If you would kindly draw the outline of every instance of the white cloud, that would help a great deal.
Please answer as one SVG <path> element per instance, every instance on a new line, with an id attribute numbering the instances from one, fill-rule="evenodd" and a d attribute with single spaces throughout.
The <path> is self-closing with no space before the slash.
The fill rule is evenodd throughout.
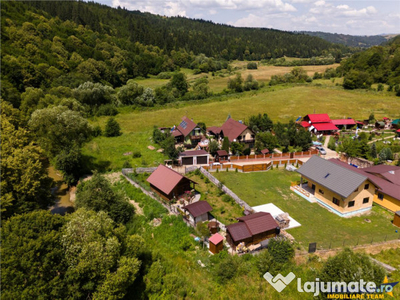
<path id="1" fill-rule="evenodd" d="M 335 8 L 342 9 L 346 9 L 344 10 L 349 9 L 349 6 L 347 5 L 339 5 Z"/>
<path id="2" fill-rule="evenodd" d="M 314 3 L 314 5 L 319 6 L 325 6 L 325 1 L 321 0 L 317 1 Z"/>
<path id="3" fill-rule="evenodd" d="M 145 1 L 141 0 L 137 1 L 121 0 L 112 0 L 112 6 L 117 7 L 117 6 L 124 7 L 130 10 L 139 10 L 145 12 L 149 12 L 155 14 L 170 16 L 175 16 L 179 15 L 182 16 L 186 16 L 185 4 L 183 5 L 182 1 L 166 1 L 168 2 L 160 1 Z"/>

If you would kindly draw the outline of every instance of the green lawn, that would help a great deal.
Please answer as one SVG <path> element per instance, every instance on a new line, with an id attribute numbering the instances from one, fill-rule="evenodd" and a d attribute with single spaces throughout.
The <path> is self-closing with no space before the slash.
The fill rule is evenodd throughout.
<path id="1" fill-rule="evenodd" d="M 305 247 L 308 247 L 308 243 L 315 242 L 317 243 L 318 248 L 333 248 L 347 246 L 353 246 L 357 244 L 367 244 L 372 242 L 385 241 L 386 235 L 388 240 L 399 238 L 399 234 L 395 233 L 396 228 L 392 225 L 393 213 L 390 213 L 378 206 L 374 206 L 370 214 L 358 217 L 346 218 L 339 217 L 335 214 L 330 212 L 316 203 L 311 203 L 295 194 L 290 189 L 290 182 L 299 180 L 300 176 L 297 173 L 274 169 L 267 172 L 243 173 L 226 172 L 214 173 L 215 176 L 251 206 L 255 206 L 269 203 L 273 203 L 282 210 L 289 213 L 291 217 L 298 221 L 302 226 L 287 231 L 293 235 L 295 239 Z M 371 219 L 370 223 L 365 222 L 366 218 Z"/>

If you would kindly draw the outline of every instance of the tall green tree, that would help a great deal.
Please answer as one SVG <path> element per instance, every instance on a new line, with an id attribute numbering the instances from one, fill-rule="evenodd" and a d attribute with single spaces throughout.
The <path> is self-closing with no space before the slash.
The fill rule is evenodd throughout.
<path id="1" fill-rule="evenodd" d="M 140 258 L 144 244 L 143 239 L 138 236 L 132 235 L 127 235 L 124 226 L 116 226 L 110 217 L 104 211 L 96 212 L 83 209 L 79 209 L 69 217 L 68 223 L 63 227 L 61 241 L 68 268 L 65 274 L 68 294 L 70 298 L 86 299 L 88 298 L 103 299 L 121 299 L 126 295 L 128 288 L 132 287 L 138 274 L 141 263 Z"/>
<path id="2" fill-rule="evenodd" d="M 67 270 L 67 266 L 64 253 L 61 242 L 61 229 L 65 222 L 65 218 L 59 215 L 54 215 L 47 211 L 41 210 L 15 216 L 2 223 L 1 238 L 1 247 L 2 261 L 1 265 L 2 281 L 2 299 L 24 299 L 55 298 L 60 299 L 68 297 L 68 287 L 64 277 Z"/>
<path id="3" fill-rule="evenodd" d="M 104 132 L 104 136 L 109 137 L 114 137 L 119 136 L 121 135 L 121 131 L 119 123 L 113 118 L 112 117 L 108 119 Z"/>
<path id="4" fill-rule="evenodd" d="M 49 205 L 53 203 L 50 193 L 50 188 L 52 181 L 48 176 L 44 160 L 44 151 L 38 146 L 34 142 L 31 138 L 32 134 L 23 127 L 22 118 L 18 110 L 12 108 L 10 104 L 3 101 L 1 104 L 1 133 L 2 137 L 1 146 L 1 218 L 4 219 L 16 214 L 20 214 L 38 209 L 47 209 Z"/>
<path id="5" fill-rule="evenodd" d="M 230 145 L 230 143 L 228 137 L 224 137 L 221 149 L 227 151 L 225 152 L 229 153 Z"/>
<path id="6" fill-rule="evenodd" d="M 180 96 L 181 96 L 185 95 L 188 91 L 189 85 L 185 74 L 180 72 L 175 74 L 174 74 L 171 80 L 170 79 L 170 84 L 172 88 L 176 88 Z"/>
<path id="7" fill-rule="evenodd" d="M 108 180 L 103 177 L 99 173 L 95 172 L 91 179 L 87 181 L 85 181 L 78 185 L 78 189 L 76 195 L 76 207 L 89 209 L 97 212 L 102 211 L 106 212 L 116 223 L 121 223 L 125 224 L 131 220 L 134 214 L 134 208 L 125 198 L 123 194 L 115 192 L 112 188 Z"/>

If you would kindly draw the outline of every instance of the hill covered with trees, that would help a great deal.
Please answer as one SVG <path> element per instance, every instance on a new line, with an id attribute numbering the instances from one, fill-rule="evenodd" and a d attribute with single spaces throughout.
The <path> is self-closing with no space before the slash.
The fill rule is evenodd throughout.
<path id="1" fill-rule="evenodd" d="M 60 86 L 75 88 L 87 81 L 96 82 L 117 87 L 138 76 L 154 75 L 184 67 L 208 72 L 226 68 L 229 60 L 257 60 L 287 56 L 307 58 L 329 54 L 338 59 L 351 50 L 341 45 L 335 45 L 316 37 L 268 29 L 235 28 L 206 21 L 175 17 L 169 18 L 92 3 L 87 3 L 80 1 L 68 1 L 56 2 L 44 1 L 32 2 L 8 1 L 3 3 L 1 8 L 2 62 L 2 96 L 18 108 L 21 94 L 29 87 L 38 88 L 45 90 Z"/>
<path id="2" fill-rule="evenodd" d="M 345 75 L 343 86 L 348 89 L 363 88 L 369 88 L 372 83 L 389 84 L 389 91 L 396 89 L 396 92 L 399 92 L 400 76 L 400 36 L 398 36 L 383 46 L 376 46 L 355 54 L 347 59 L 342 61 L 340 67 L 337 68 L 337 72 Z"/>
<path id="3" fill-rule="evenodd" d="M 384 35 L 360 36 L 351 35 L 334 33 L 323 32 L 317 31 L 316 32 L 310 31 L 300 31 L 299 33 L 322 38 L 327 41 L 333 43 L 342 44 L 351 47 L 368 48 L 374 46 L 380 45 L 384 43 L 388 40 Z"/>

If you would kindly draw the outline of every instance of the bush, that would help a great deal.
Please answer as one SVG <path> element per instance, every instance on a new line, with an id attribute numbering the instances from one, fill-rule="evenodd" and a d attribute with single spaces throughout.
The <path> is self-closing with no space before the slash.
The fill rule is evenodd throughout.
<path id="1" fill-rule="evenodd" d="M 132 166 L 129 160 L 125 160 L 127 161 L 124 161 L 123 166 L 123 168 L 132 168 Z"/>
<path id="2" fill-rule="evenodd" d="M 93 127 L 92 131 L 92 135 L 95 137 L 101 136 L 102 134 L 102 130 L 100 126 L 98 125 L 94 127 Z"/>
<path id="3" fill-rule="evenodd" d="M 97 116 L 114 116 L 118 114 L 118 111 L 116 107 L 112 104 L 106 104 L 99 107 L 96 113 Z"/>
<path id="4" fill-rule="evenodd" d="M 107 137 L 113 137 L 120 136 L 121 134 L 120 130 L 120 126 L 118 122 L 113 118 L 112 117 L 108 119 L 105 129 L 104 134 Z"/>
<path id="5" fill-rule="evenodd" d="M 271 239 L 268 245 L 268 250 L 271 255 L 276 263 L 280 264 L 284 264 L 288 262 L 293 258 L 295 253 L 294 250 L 293 246 L 289 240 L 282 238 L 273 238 L 275 239 Z"/>
<path id="6" fill-rule="evenodd" d="M 158 74 L 157 77 L 159 79 L 170 79 L 172 77 L 172 73 L 170 72 L 162 72 Z"/>
<path id="7" fill-rule="evenodd" d="M 140 158 L 142 155 L 140 151 L 139 150 L 135 150 L 134 152 L 133 150 L 132 157 L 135 158 Z"/>
<path id="8" fill-rule="evenodd" d="M 247 65 L 247 69 L 257 69 L 258 67 L 256 62 L 249 62 Z"/>

